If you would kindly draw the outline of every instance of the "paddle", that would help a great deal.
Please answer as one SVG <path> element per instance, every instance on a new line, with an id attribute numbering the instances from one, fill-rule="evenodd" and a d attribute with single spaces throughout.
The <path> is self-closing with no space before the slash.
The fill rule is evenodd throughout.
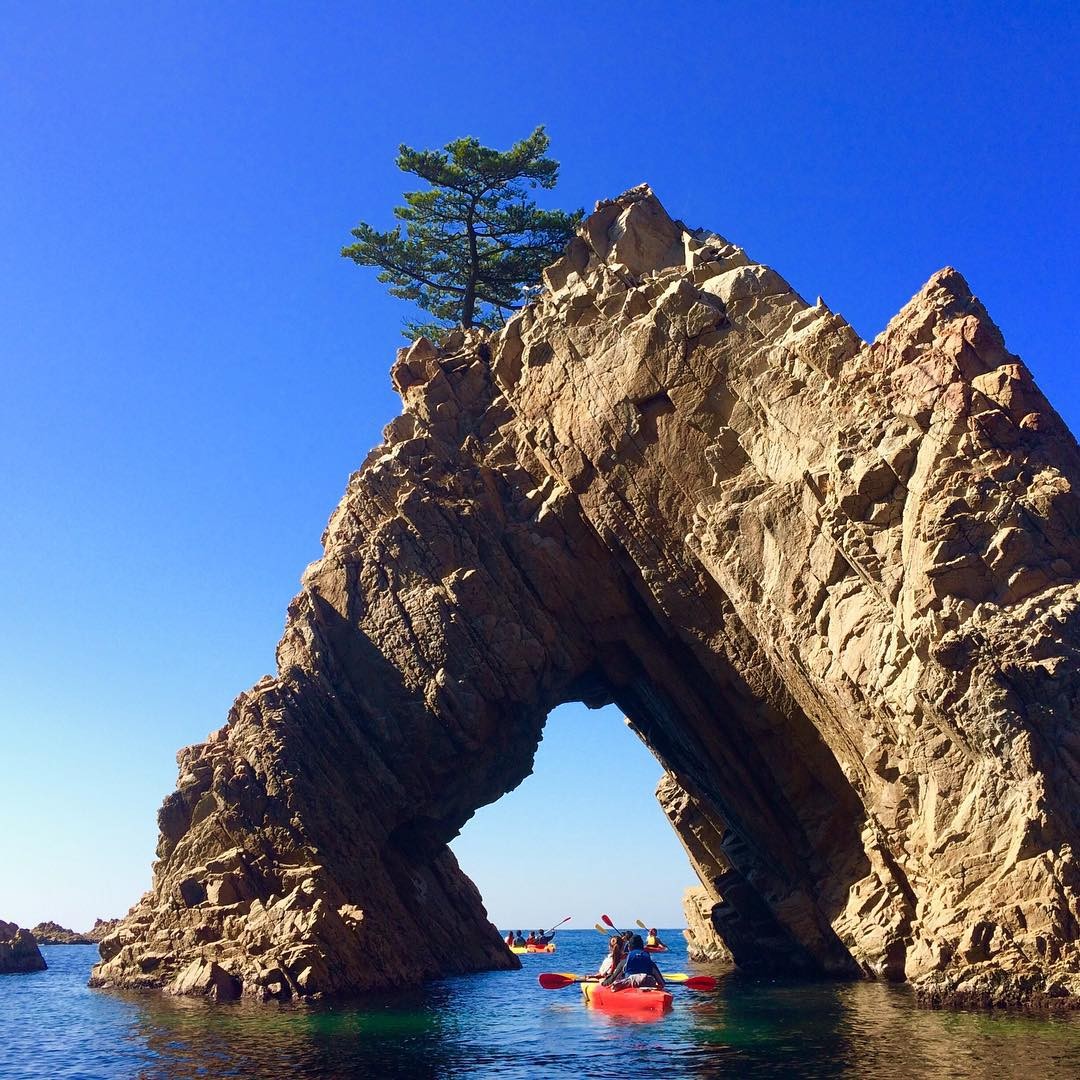
<path id="1" fill-rule="evenodd" d="M 605 936 L 608 936 L 610 933 L 609 929 L 599 923 L 594 924 L 594 929 Z"/>
<path id="2" fill-rule="evenodd" d="M 564 978 L 579 982 L 599 981 L 603 976 L 596 974 L 589 974 L 583 975 L 567 972 L 547 974 L 557 974 Z M 686 973 L 680 972 L 662 973 L 665 982 L 679 983 L 682 984 L 693 978 L 700 978 L 697 976 L 691 976 Z"/>
<path id="3" fill-rule="evenodd" d="M 543 931 L 541 936 L 546 938 L 548 934 L 551 934 L 559 927 L 570 920 L 573 917 L 566 917 L 560 922 L 556 924 L 551 928 L 549 930 Z"/>
<path id="4" fill-rule="evenodd" d="M 541 987 L 545 989 L 561 989 L 571 985 L 578 981 L 578 976 L 568 974 L 552 973 L 540 973 L 538 976 L 538 981 Z"/>
<path id="5" fill-rule="evenodd" d="M 546 989 L 561 989 L 588 978 L 584 976 L 578 976 L 567 973 L 541 973 L 538 977 L 539 984 Z M 687 976 L 682 979 L 673 979 L 669 976 L 665 976 L 665 981 L 670 980 L 689 989 L 703 991 L 716 990 L 719 981 L 713 976 Z"/>
<path id="6" fill-rule="evenodd" d="M 617 933 L 621 935 L 622 932 L 620 931 L 606 914 L 601 914 L 601 921 Z"/>

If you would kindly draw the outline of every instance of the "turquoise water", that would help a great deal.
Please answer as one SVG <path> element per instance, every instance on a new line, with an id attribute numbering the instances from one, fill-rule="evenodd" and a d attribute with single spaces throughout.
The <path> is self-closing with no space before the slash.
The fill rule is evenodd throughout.
<path id="1" fill-rule="evenodd" d="M 577 987 L 545 992 L 535 981 L 540 970 L 586 971 L 604 955 L 604 939 L 592 931 L 560 932 L 555 956 L 523 956 L 523 970 L 448 979 L 414 991 L 380 995 L 343 1006 L 210 1005 L 200 1001 L 89 990 L 84 984 L 97 952 L 93 946 L 45 946 L 48 972 L 0 978 L 0 1078 L 76 1078 L 303 1077 L 773 1077 L 1071 1077 L 1080 1076 L 1080 1017 L 1059 1020 L 916 1009 L 905 990 L 874 984 L 798 984 L 752 979 L 726 972 L 716 993 L 698 994 L 677 987 L 674 1010 L 656 1019 L 621 1018 L 585 1008 Z M 661 966 L 670 970 L 709 971 L 675 951 Z M 679 941 L 676 931 L 666 931 L 666 940 Z"/>

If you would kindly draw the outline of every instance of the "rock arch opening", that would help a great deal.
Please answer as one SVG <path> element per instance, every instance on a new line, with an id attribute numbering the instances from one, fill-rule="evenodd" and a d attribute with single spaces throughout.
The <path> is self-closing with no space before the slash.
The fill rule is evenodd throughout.
<path id="1" fill-rule="evenodd" d="M 680 903 L 685 887 L 696 881 L 681 847 L 654 795 L 663 770 L 646 746 L 628 730 L 620 710 L 613 706 L 589 711 L 582 703 L 566 703 L 549 713 L 530 777 L 496 802 L 479 810 L 450 845 L 462 868 L 479 889 L 490 918 L 499 928 L 541 928 L 571 914 L 576 926 L 589 926 L 608 910 L 668 928 L 684 925 Z"/>

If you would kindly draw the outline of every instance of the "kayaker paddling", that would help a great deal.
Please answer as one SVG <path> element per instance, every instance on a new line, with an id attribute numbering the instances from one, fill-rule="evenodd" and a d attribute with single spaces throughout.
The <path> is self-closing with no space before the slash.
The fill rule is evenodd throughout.
<path id="1" fill-rule="evenodd" d="M 610 975 L 617 967 L 625 955 L 625 949 L 621 938 L 614 934 L 609 941 L 609 952 L 602 962 L 597 973 L 601 978 Z"/>
<path id="2" fill-rule="evenodd" d="M 509 932 L 504 942 L 513 954 L 519 955 L 529 953 L 553 953 L 557 950 L 554 940 L 556 930 L 561 926 L 570 921 L 572 917 L 568 916 L 548 930 L 529 930 L 527 937 L 522 935 L 522 931 Z"/>
<path id="3" fill-rule="evenodd" d="M 603 979 L 603 985 L 611 986 L 616 992 L 630 988 L 638 988 L 655 987 L 663 990 L 665 985 L 663 976 L 644 946 L 644 942 L 640 935 L 635 934 L 630 938 L 629 950 L 610 974 Z"/>
<path id="4" fill-rule="evenodd" d="M 645 942 L 645 947 L 647 951 L 667 951 L 667 946 L 659 939 L 656 928 L 652 928 L 648 932 Z"/>

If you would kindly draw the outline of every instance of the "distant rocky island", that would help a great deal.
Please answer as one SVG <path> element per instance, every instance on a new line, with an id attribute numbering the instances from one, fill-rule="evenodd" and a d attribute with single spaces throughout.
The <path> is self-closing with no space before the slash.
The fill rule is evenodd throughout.
<path id="1" fill-rule="evenodd" d="M 1080 446 L 956 269 L 938 270 L 870 344 L 821 299 L 809 304 L 780 275 L 722 236 L 674 220 L 646 186 L 599 204 L 530 301 L 498 331 L 460 330 L 401 349 L 390 373 L 404 408 L 350 480 L 288 612 L 276 670 L 237 698 L 223 727 L 178 755 L 179 783 L 162 805 L 152 888 L 103 942 L 91 985 L 158 987 L 174 993 L 263 1000 L 351 993 L 470 971 L 518 967 L 448 845 L 474 814 L 528 777 L 549 711 L 566 701 L 616 705 L 667 771 L 657 794 L 701 885 L 687 899 L 693 947 L 701 955 L 728 955 L 744 971 L 905 981 L 928 1004 L 1077 1008 L 1080 985 Z"/>
<path id="2" fill-rule="evenodd" d="M 52 945 L 78 945 L 97 944 L 117 927 L 121 921 L 119 918 L 108 920 L 98 918 L 91 929 L 83 933 L 76 932 L 51 921 L 42 922 L 33 927 L 31 932 L 39 944 Z"/>
<path id="3" fill-rule="evenodd" d="M 0 974 L 9 974 L 26 973 L 45 970 L 47 965 L 39 950 L 37 941 L 31 931 L 21 928 L 16 924 L 0 920 Z"/>

